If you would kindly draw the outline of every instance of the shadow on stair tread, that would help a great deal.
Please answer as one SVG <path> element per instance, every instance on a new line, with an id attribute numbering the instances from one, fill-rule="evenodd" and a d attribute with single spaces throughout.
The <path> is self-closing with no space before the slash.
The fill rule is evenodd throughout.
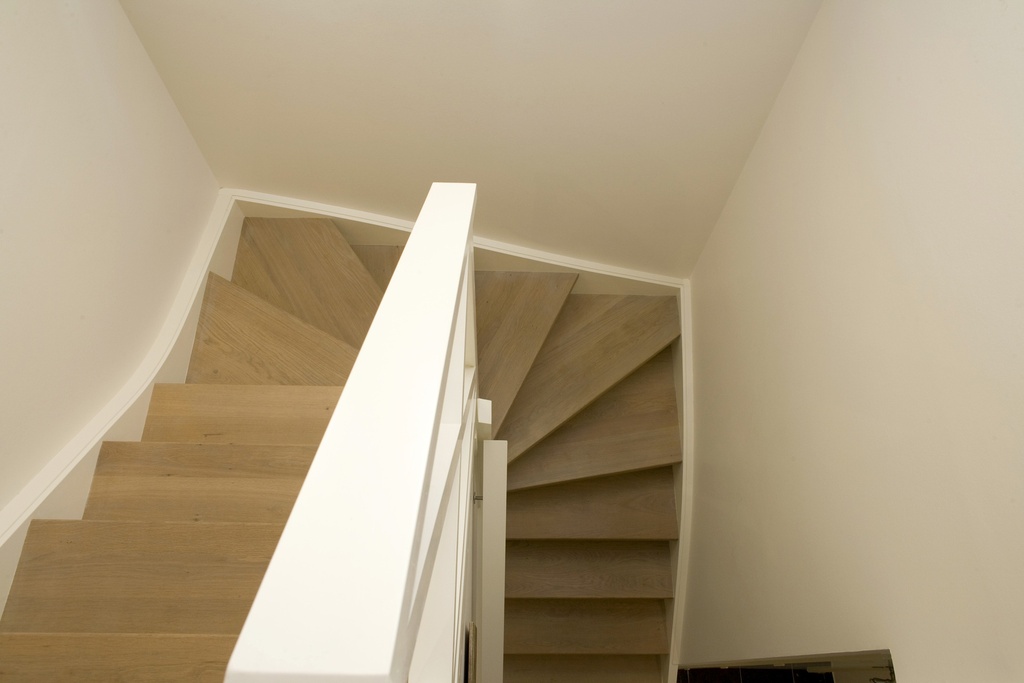
<path id="1" fill-rule="evenodd" d="M 6 683 L 160 683 L 222 683 L 228 660 L 238 636 L 233 635 L 86 633 L 62 633 L 0 633 L 0 679 Z"/>
<path id="2" fill-rule="evenodd" d="M 143 441 L 175 441 L 197 443 L 301 444 L 319 444 L 341 393 L 342 387 L 315 386 L 204 384 L 157 384 L 154 389 L 142 436 Z"/>
<path id="3" fill-rule="evenodd" d="M 668 540 L 679 537 L 675 506 L 674 475 L 670 466 L 511 492 L 507 495 L 507 539 L 629 539 Z"/>
<path id="4" fill-rule="evenodd" d="M 497 438 L 509 441 L 509 462 L 514 460 L 667 346 L 680 335 L 677 301 L 675 297 L 657 296 L 627 296 L 570 294 L 511 405 Z"/>
<path id="5" fill-rule="evenodd" d="M 310 324 L 268 303 L 259 297 L 211 272 L 208 279 L 187 376 L 186 383 L 317 385 L 343 385 L 347 379 L 358 353 L 357 349 Z"/>
<path id="6" fill-rule="evenodd" d="M 492 430 L 498 433 L 510 407 L 577 279 L 576 273 L 485 271 L 475 274 L 478 359 L 480 395 L 492 401 Z"/>
<path id="7" fill-rule="evenodd" d="M 508 487 L 510 491 L 574 480 L 674 464 L 682 461 L 672 350 L 670 346 L 660 352 L 511 463 L 508 470 Z"/>
<path id="8" fill-rule="evenodd" d="M 356 348 L 360 347 L 382 298 L 382 291 L 334 224 L 326 218 L 245 218 L 231 281 L 276 306 Z"/>
<path id="9" fill-rule="evenodd" d="M 159 633 L 238 634 L 282 530 L 282 524 L 139 522 L 60 520 L 36 520 L 31 523 L 20 562 L 0 624 L 0 632 Z"/>
<path id="10" fill-rule="evenodd" d="M 673 593 L 670 550 L 668 541 L 619 541 L 602 539 L 578 541 L 552 540 L 509 540 L 506 549 L 506 583 L 505 594 L 508 598 L 671 598 Z"/>
<path id="11" fill-rule="evenodd" d="M 504 683 L 662 683 L 660 657 L 655 655 L 506 655 L 504 661 Z"/>
<path id="12" fill-rule="evenodd" d="M 506 599 L 505 654 L 623 654 L 627 655 L 664 654 L 668 652 L 665 601 L 658 599 L 614 599 L 600 600 L 578 599 Z"/>
<path id="13" fill-rule="evenodd" d="M 137 521 L 204 521 L 270 523 L 282 524 L 286 521 L 316 451 L 314 445 L 276 445 L 195 444 L 146 442 L 106 442 L 101 449 L 83 519 Z"/>

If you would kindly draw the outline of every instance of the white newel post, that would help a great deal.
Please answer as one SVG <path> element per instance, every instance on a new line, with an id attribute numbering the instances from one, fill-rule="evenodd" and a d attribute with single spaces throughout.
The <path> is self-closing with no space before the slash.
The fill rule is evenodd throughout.
<path id="1" fill-rule="evenodd" d="M 507 446 L 507 441 L 484 441 L 482 467 L 483 471 L 482 506 L 481 593 L 479 597 L 481 604 L 478 644 L 478 682 L 483 683 L 502 683 L 504 643 L 505 554 L 506 540 Z"/>

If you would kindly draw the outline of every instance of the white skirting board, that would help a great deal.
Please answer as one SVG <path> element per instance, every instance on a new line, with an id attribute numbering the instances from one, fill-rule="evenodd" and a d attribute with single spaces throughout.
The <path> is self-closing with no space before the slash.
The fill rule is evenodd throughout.
<path id="1" fill-rule="evenodd" d="M 124 386 L 101 409 L 0 512 L 0 613 L 6 601 L 30 520 L 37 518 L 81 519 L 100 446 L 104 440 L 136 440 L 140 437 L 154 383 L 182 381 L 186 375 L 208 271 L 230 279 L 240 230 L 245 216 L 323 216 L 333 219 L 352 242 L 402 244 L 414 221 L 264 193 L 237 189 L 222 189 L 165 321 L 142 362 Z M 683 313 L 683 395 L 689 397 L 692 378 L 688 375 L 690 346 L 687 342 L 689 311 L 689 282 L 681 279 L 616 267 L 509 244 L 479 237 L 475 241 L 477 266 L 482 269 L 571 270 L 581 274 L 576 291 L 595 293 L 606 291 L 679 295 Z M 690 500 L 691 477 L 683 476 L 682 510 Z M 689 514 L 682 514 L 682 538 L 688 539 Z M 684 443 L 692 443 L 692 419 L 684 431 Z M 692 448 L 684 448 L 684 470 L 692 458 Z M 674 619 L 678 625 L 683 600 L 677 599 Z M 688 542 L 680 546 L 680 559 L 685 558 Z M 685 582 L 685 559 L 679 573 Z"/>
<path id="2" fill-rule="evenodd" d="M 5 606 L 30 520 L 37 518 L 60 519 L 81 519 L 100 447 L 104 440 L 138 440 L 141 436 L 153 385 L 159 382 L 181 382 L 185 377 L 208 271 L 230 277 L 238 238 L 244 216 L 231 195 L 222 192 L 218 198 L 164 323 L 143 360 L 131 377 L 103 407 L 36 475 L 0 512 L 0 607 Z"/>

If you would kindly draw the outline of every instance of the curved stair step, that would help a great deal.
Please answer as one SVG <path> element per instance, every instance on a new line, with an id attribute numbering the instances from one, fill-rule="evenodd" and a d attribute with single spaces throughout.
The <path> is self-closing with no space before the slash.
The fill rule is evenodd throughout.
<path id="1" fill-rule="evenodd" d="M 600 600 L 572 599 L 507 599 L 505 609 L 505 654 L 668 654 L 665 605 L 664 600 L 632 599 Z"/>
<path id="2" fill-rule="evenodd" d="M 635 539 L 664 540 L 678 538 L 678 532 L 675 508 L 674 479 L 671 466 L 514 492 L 507 496 L 507 539 Z"/>
<path id="3" fill-rule="evenodd" d="M 350 245 L 353 251 L 382 292 L 386 290 L 404 250 L 404 246 L 380 245 Z"/>
<path id="4" fill-rule="evenodd" d="M 660 657 L 653 655 L 505 655 L 503 683 L 662 683 Z"/>
<path id="5" fill-rule="evenodd" d="M 670 347 L 659 353 L 509 465 L 508 474 L 508 490 L 516 490 L 573 480 L 674 464 L 681 461 L 681 449 L 672 355 Z"/>
<path id="6" fill-rule="evenodd" d="M 10 595 L 0 622 L 0 632 L 186 633 L 238 635 L 284 526 L 273 524 L 142 522 L 36 520 L 31 523 Z"/>
<path id="7" fill-rule="evenodd" d="M 319 444 L 341 392 L 341 387 L 266 385 L 157 384 L 154 388 L 142 437 L 143 441 L 209 443 L 271 444 Z"/>
<path id="8" fill-rule="evenodd" d="M 342 385 L 346 380 L 358 353 L 357 349 L 267 302 L 244 289 L 212 273 L 208 280 L 186 381 L 193 383 L 315 385 Z"/>
<path id="9" fill-rule="evenodd" d="M 232 635 L 125 634 L 119 633 L 87 634 L 57 633 L 0 633 L 0 680 L 8 683 L 105 683 L 222 683 L 228 660 L 237 638 Z"/>
<path id="10" fill-rule="evenodd" d="M 478 360 L 480 396 L 492 401 L 492 429 L 497 432 L 577 279 L 575 273 L 511 272 L 482 272 L 475 274 Z"/>
<path id="11" fill-rule="evenodd" d="M 508 441 L 509 460 L 512 461 L 668 345 L 681 335 L 676 297 L 624 295 L 586 295 L 572 294 L 568 298 L 518 392 L 496 438 Z"/>
<path id="12" fill-rule="evenodd" d="M 381 300 L 382 291 L 333 223 L 324 218 L 245 218 L 232 277 L 233 282 L 281 309 L 294 315 L 356 348 L 360 347 Z"/>
<path id="13" fill-rule="evenodd" d="M 668 541 L 616 541 L 515 540 L 506 542 L 506 581 L 505 594 L 507 598 L 671 598 L 673 592 Z"/>
<path id="14" fill-rule="evenodd" d="M 134 442 L 105 442 L 101 449 L 83 518 L 95 520 L 239 522 L 285 524 L 316 450 L 314 445 L 249 445 Z"/>

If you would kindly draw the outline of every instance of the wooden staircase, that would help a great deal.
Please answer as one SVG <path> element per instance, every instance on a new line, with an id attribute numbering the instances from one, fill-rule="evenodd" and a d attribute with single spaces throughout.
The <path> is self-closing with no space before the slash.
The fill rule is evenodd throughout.
<path id="1" fill-rule="evenodd" d="M 349 245 L 328 219 L 246 219 L 232 281 L 210 275 L 185 385 L 156 385 L 140 443 L 104 443 L 82 521 L 33 521 L 0 625 L 0 681 L 219 681 L 264 571 L 402 248 Z M 507 682 L 660 681 L 660 656 L 668 652 L 667 600 L 673 593 L 669 542 L 678 535 L 672 467 L 681 460 L 671 345 L 680 332 L 675 298 L 572 294 L 575 274 L 479 272 L 476 283 L 480 396 L 492 399 L 496 438 L 509 441 L 505 678 Z"/>
<path id="2" fill-rule="evenodd" d="M 497 438 L 509 441 L 506 568 L 505 683 L 655 683 L 662 680 L 660 657 L 669 651 L 669 618 L 665 601 L 673 596 L 670 542 L 678 536 L 673 466 L 682 460 L 671 343 L 680 335 L 676 301 L 670 297 L 574 295 L 555 275 L 491 274 L 477 279 L 478 303 L 516 299 L 510 293 L 494 294 L 496 287 L 520 288 L 519 302 L 527 309 L 539 286 L 533 279 L 549 277 L 564 302 L 555 315 L 553 303 L 542 305 L 548 330 L 528 329 L 529 348 L 538 349 L 525 372 L 503 380 L 517 387 L 491 387 L 486 361 L 499 364 L 510 353 L 493 344 L 520 345 L 513 329 L 522 324 L 495 311 L 480 315 L 481 396 L 493 396 Z M 485 320 L 505 330 L 485 334 Z"/>

